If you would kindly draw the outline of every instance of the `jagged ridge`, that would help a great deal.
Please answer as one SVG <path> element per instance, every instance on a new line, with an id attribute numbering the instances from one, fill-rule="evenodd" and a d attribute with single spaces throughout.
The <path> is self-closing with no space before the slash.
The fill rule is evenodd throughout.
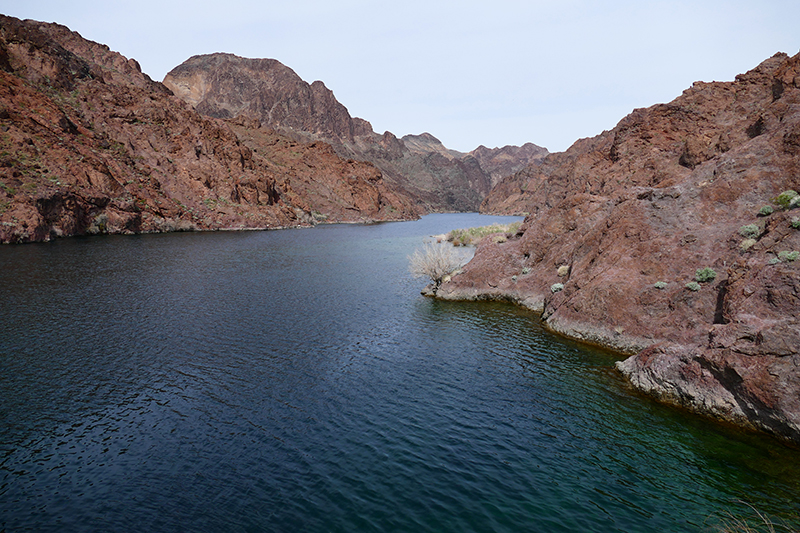
<path id="1" fill-rule="evenodd" d="M 566 335 L 634 355 L 618 366 L 634 385 L 665 401 L 676 403 L 701 413 L 759 428 L 800 443 L 800 261 L 776 261 L 781 251 L 800 251 L 800 232 L 790 224 L 800 210 L 780 210 L 771 200 L 784 190 L 800 190 L 800 57 L 778 54 L 730 83 L 697 83 L 672 102 L 634 111 L 609 132 L 579 141 L 564 153 L 553 154 L 500 183 L 486 199 L 482 210 L 496 213 L 529 212 L 519 234 L 503 244 L 484 243 L 463 273 L 442 287 L 440 298 L 503 298 L 513 300 L 540 311 L 547 326 Z M 686 288 L 698 269 L 713 268 L 718 276 L 695 291 Z M 758 227 L 757 241 L 746 242 L 739 228 L 752 223 Z M 777 212 L 759 218 L 760 207 L 770 204 Z"/>
<path id="2" fill-rule="evenodd" d="M 482 147 L 469 155 L 445 148 L 439 140 L 428 133 L 404 136 L 401 140 L 389 131 L 379 136 L 365 119 L 354 118 L 321 81 L 306 83 L 292 70 L 273 59 L 251 59 L 219 53 L 191 57 L 166 75 L 163 83 L 200 112 L 215 117 L 245 116 L 293 137 L 307 141 L 322 140 L 330 143 L 340 156 L 373 163 L 380 169 L 386 181 L 409 194 L 428 211 L 475 211 L 502 174 L 516 171 L 547 153 L 546 149 L 528 143 L 524 148 L 512 147 L 490 150 Z"/>

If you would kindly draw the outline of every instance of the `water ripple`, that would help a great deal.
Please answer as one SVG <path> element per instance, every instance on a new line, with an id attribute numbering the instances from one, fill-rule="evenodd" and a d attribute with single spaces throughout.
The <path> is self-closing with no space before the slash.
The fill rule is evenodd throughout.
<path id="1" fill-rule="evenodd" d="M 613 369 L 614 356 L 550 336 L 524 310 L 501 304 L 439 302 L 417 296 L 421 284 L 406 273 L 406 257 L 425 235 L 474 224 L 474 215 L 430 216 L 416 223 L 324 227 L 306 231 L 84 239 L 0 250 L 0 500 L 0 529 L 127 531 L 133 523 L 143 530 L 478 531 L 701 531 L 709 518 L 743 497 L 768 513 L 789 519 L 798 512 L 800 459 L 780 445 L 649 402 L 632 393 Z"/>

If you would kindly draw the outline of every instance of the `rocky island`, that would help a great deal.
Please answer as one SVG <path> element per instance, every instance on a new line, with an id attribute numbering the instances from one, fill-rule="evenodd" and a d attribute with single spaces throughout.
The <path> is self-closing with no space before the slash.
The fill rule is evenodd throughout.
<path id="1" fill-rule="evenodd" d="M 564 153 L 551 154 L 499 183 L 482 203 L 482 212 L 500 214 L 527 213 L 520 230 L 501 243 L 485 238 L 471 262 L 438 291 L 437 297 L 448 299 L 489 299 L 513 301 L 541 313 L 543 322 L 555 332 L 631 356 L 616 365 L 635 387 L 661 400 L 719 419 L 762 430 L 800 444 L 800 211 L 796 191 L 800 190 L 800 57 L 780 53 L 730 82 L 696 83 L 672 102 L 634 111 L 610 131 L 577 142 Z"/>

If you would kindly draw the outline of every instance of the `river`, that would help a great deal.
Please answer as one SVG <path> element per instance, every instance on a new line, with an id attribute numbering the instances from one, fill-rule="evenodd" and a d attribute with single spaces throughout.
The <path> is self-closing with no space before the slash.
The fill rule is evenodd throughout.
<path id="1" fill-rule="evenodd" d="M 469 214 L 429 215 L 415 222 L 321 226 L 311 229 L 74 238 L 39 244 L 0 247 L 0 531 L 218 531 L 643 532 L 712 531 L 724 514 L 753 515 L 748 504 L 778 520 L 796 521 L 800 507 L 800 454 L 766 436 L 748 433 L 659 404 L 634 392 L 614 369 L 615 355 L 556 337 L 541 328 L 533 314 L 508 304 L 434 301 L 419 294 L 425 282 L 408 274 L 408 256 L 430 235 L 507 219 Z"/>

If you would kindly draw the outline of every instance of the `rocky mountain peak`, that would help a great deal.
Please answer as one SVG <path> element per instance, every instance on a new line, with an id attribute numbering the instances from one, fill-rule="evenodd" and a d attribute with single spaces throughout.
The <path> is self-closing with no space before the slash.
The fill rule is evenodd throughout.
<path id="1" fill-rule="evenodd" d="M 332 92 L 320 80 L 308 85 L 292 69 L 273 59 L 248 59 L 231 54 L 217 53 L 194 56 L 170 71 L 164 79 L 164 84 L 178 96 L 190 104 L 200 113 L 217 118 L 232 118 L 242 114 L 257 119 L 262 123 L 285 133 L 303 132 L 320 139 L 346 140 L 352 142 L 354 135 L 361 134 L 366 122 L 354 122 L 346 108 L 336 100 Z"/>
<path id="2" fill-rule="evenodd" d="M 230 118 L 243 115 L 296 139 L 307 141 L 322 140 L 331 144 L 341 157 L 370 162 L 378 167 L 388 182 L 412 195 L 419 204 L 432 211 L 475 210 L 502 172 L 513 173 L 532 161 L 532 151 L 507 152 L 502 161 L 489 156 L 479 159 L 447 148 L 432 134 L 406 135 L 400 140 L 390 132 L 378 135 L 367 120 L 351 117 L 346 107 L 337 101 L 332 91 L 319 81 L 307 84 L 289 68 L 274 60 L 247 59 L 227 54 L 214 54 L 210 56 L 194 56 L 167 74 L 164 83 L 199 112 L 212 117 Z"/>

